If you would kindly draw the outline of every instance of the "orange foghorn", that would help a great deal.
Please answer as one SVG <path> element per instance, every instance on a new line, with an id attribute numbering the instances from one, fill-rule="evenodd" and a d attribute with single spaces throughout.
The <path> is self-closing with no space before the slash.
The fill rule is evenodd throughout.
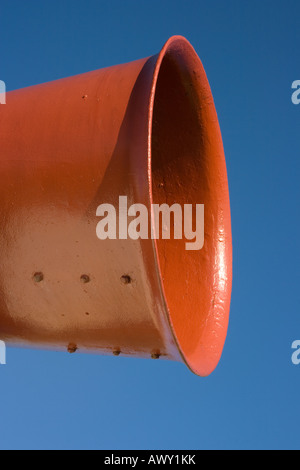
<path id="1" fill-rule="evenodd" d="M 167 359 L 184 362 L 196 375 L 205 376 L 212 372 L 220 359 L 227 331 L 230 304 L 232 269 L 232 251 L 229 194 L 223 145 L 213 98 L 204 69 L 195 51 L 186 39 L 177 36 L 170 39 L 159 54 L 145 59 L 7 93 L 6 104 L 0 105 L 0 245 L 1 255 L 0 278 L 0 339 L 11 345 L 59 350 Z M 128 207 L 137 204 L 149 209 L 150 226 L 153 222 L 152 206 L 201 205 L 204 209 L 203 242 L 200 249 L 186 249 L 186 240 L 173 237 L 98 237 L 97 230 L 100 204 L 118 207 L 120 197 L 127 197 Z"/>

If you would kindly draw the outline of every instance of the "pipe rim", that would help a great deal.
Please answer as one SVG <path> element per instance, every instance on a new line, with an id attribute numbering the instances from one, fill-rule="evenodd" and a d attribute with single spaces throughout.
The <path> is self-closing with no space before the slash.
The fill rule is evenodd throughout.
<path id="1" fill-rule="evenodd" d="M 156 270 L 166 315 L 173 337 L 183 361 L 191 371 L 200 376 L 206 376 L 212 373 L 216 367 L 221 357 L 227 333 L 229 318 L 232 278 L 232 251 L 230 205 L 226 166 L 222 139 L 212 95 L 204 69 L 198 56 L 191 44 L 183 36 L 173 36 L 166 42 L 157 59 L 152 82 L 148 120 L 148 187 L 151 206 L 155 201 L 152 166 L 153 162 L 153 124 L 156 94 L 162 65 L 167 56 L 171 57 L 175 62 L 185 58 L 193 60 L 196 71 L 191 67 L 189 71 L 191 77 L 194 72 L 199 76 L 199 88 L 197 92 L 200 104 L 204 93 L 210 105 L 207 111 L 201 109 L 203 125 L 209 125 L 211 133 L 218 149 L 218 159 L 213 155 L 215 171 L 220 172 L 220 177 L 223 182 L 220 188 L 208 189 L 221 207 L 217 215 L 215 233 L 220 239 L 211 249 L 213 253 L 214 275 L 216 279 L 210 281 L 208 288 L 209 292 L 204 294 L 218 304 L 204 313 L 205 327 L 198 336 L 198 341 L 193 351 L 188 350 L 182 339 L 183 333 L 186 338 L 192 332 L 191 328 L 197 329 L 197 317 L 193 318 L 192 325 L 186 327 L 185 322 L 191 323 L 189 318 L 182 318 L 181 325 L 176 325 L 175 316 L 176 307 L 170 307 L 170 298 L 163 274 L 159 241 L 154 239 L 152 241 L 155 259 Z M 214 122 L 208 122 L 212 117 Z"/>

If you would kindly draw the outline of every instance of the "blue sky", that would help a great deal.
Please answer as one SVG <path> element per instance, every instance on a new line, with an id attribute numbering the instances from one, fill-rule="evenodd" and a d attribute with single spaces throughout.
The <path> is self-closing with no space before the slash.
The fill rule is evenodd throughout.
<path id="1" fill-rule="evenodd" d="M 249 2 L 242 0 L 142 0 L 50 0 L 0 0 L 0 80 L 6 81 L 8 91 L 148 56 L 158 52 L 170 35 L 181 34 L 189 39 L 203 61 L 212 89 L 219 117 L 226 153 L 231 199 L 234 255 L 234 278 L 229 332 L 222 359 L 217 369 L 210 377 L 202 379 L 191 374 L 183 365 L 169 362 L 8 349 L 6 366 L 0 366 L 0 388 L 1 406 L 0 449 L 195 449 L 300 448 L 298 425 L 300 410 L 299 398 L 300 367 L 291 363 L 291 343 L 300 338 L 299 303 L 299 249 L 300 107 L 291 104 L 292 82 L 299 79 L 300 0 L 253 0 Z"/>

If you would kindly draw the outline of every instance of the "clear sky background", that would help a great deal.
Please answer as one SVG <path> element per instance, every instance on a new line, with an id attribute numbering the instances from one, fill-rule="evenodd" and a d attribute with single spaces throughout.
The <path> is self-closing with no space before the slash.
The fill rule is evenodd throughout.
<path id="1" fill-rule="evenodd" d="M 165 361 L 156 361 L 13 349 L 8 350 L 6 366 L 0 366 L 0 449 L 131 449 L 300 448 L 299 424 L 300 416 L 300 367 L 291 363 L 291 343 L 300 338 L 299 253 L 300 107 L 291 103 L 292 81 L 300 79 L 300 0 L 84 0 L 0 0 L 0 79 L 5 81 L 9 90 L 20 88 L 148 56 L 158 52 L 170 35 L 181 34 L 190 40 L 203 62 L 211 85 L 219 117 L 227 160 L 232 212 L 234 259 L 234 278 L 229 332 L 222 359 L 216 371 L 205 380 L 195 376 L 183 365 Z"/>

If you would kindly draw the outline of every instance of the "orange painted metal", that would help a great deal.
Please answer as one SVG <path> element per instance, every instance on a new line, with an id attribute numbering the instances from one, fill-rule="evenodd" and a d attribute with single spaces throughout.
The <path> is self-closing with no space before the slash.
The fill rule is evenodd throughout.
<path id="1" fill-rule="evenodd" d="M 6 105 L 0 106 L 0 200 L 0 246 L 1 254 L 0 277 L 0 338 L 12 345 L 49 348 L 60 350 L 170 359 L 185 362 L 194 373 L 204 376 L 212 372 L 220 359 L 227 331 L 231 289 L 231 231 L 228 186 L 223 146 L 212 95 L 203 67 L 196 53 L 186 39 L 176 36 L 168 41 L 159 55 L 129 63 L 8 93 Z M 118 206 L 119 195 L 128 196 L 128 204 L 141 203 L 150 208 L 151 203 L 205 204 L 205 242 L 201 251 L 186 251 L 184 240 L 100 240 L 96 237 L 97 207 L 104 202 Z"/>

